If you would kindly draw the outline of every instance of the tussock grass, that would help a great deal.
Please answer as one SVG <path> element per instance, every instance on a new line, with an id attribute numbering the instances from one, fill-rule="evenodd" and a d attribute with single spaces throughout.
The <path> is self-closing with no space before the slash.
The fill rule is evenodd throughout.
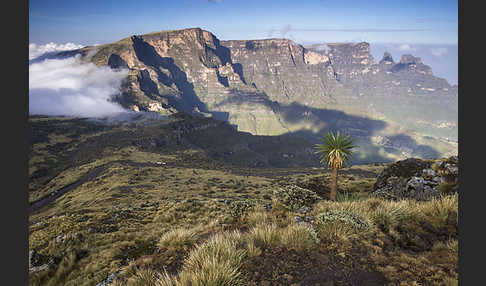
<path id="1" fill-rule="evenodd" d="M 361 201 L 350 201 L 340 202 L 324 201 L 317 203 L 313 211 L 313 215 L 328 211 L 342 211 L 352 213 L 360 216 L 371 222 L 377 227 L 383 230 L 384 224 L 388 226 L 384 227 L 389 229 L 407 220 L 420 221 L 427 221 L 435 225 L 438 223 L 444 223 L 449 215 L 453 213 L 457 215 L 458 203 L 458 194 L 438 198 L 425 202 L 420 202 L 412 200 L 389 201 L 371 197 Z"/>
<path id="2" fill-rule="evenodd" d="M 163 235 L 158 242 L 157 246 L 160 248 L 168 248 L 177 249 L 181 248 L 183 249 L 187 249 L 193 246 L 197 242 L 201 228 L 200 227 L 196 228 L 188 229 L 183 228 L 179 228 L 173 229 L 163 234 Z"/>
<path id="3" fill-rule="evenodd" d="M 215 235 L 206 242 L 196 247 L 189 255 L 184 264 L 182 271 L 177 276 L 171 276 L 165 271 L 161 276 L 155 285 L 174 286 L 179 286 L 228 285 L 239 285 L 243 282 L 240 274 L 239 269 L 243 260 L 247 255 L 246 250 L 242 249 L 242 235 L 237 231 L 228 233 Z"/>
<path id="4" fill-rule="evenodd" d="M 159 273 L 151 269 L 145 268 L 141 268 L 143 269 L 139 269 L 135 272 L 134 276 L 130 277 L 126 283 L 126 286 L 145 286 L 156 285 L 156 283 L 160 275 Z"/>
<path id="5" fill-rule="evenodd" d="M 259 224 L 266 224 L 269 220 L 268 214 L 267 213 L 262 205 L 258 204 L 253 208 L 253 211 L 247 214 L 246 219 L 247 224 L 251 227 L 255 226 Z"/>
<path id="6" fill-rule="evenodd" d="M 428 219 L 433 222 L 440 223 L 444 223 L 447 219 L 450 214 L 455 213 L 456 217 L 455 218 L 457 222 L 458 216 L 458 194 L 457 194 L 442 197 L 438 199 L 434 199 L 424 204 L 421 204 L 414 210 L 420 212 L 421 217 L 424 219 Z M 435 220 L 431 220 L 432 217 Z"/>
<path id="7" fill-rule="evenodd" d="M 278 245 L 281 241 L 280 239 L 280 235 L 278 227 L 275 223 L 270 223 L 268 224 L 264 224 L 258 225 L 250 230 L 247 235 L 249 240 L 253 240 L 256 244 L 265 248 L 270 247 L 274 247 Z"/>
<path id="8" fill-rule="evenodd" d="M 443 282 L 443 285 L 446 286 L 456 286 L 460 285 L 458 283 L 458 279 L 454 278 L 452 278 L 448 277 L 450 278 L 445 278 Z"/>
<path id="9" fill-rule="evenodd" d="M 172 276 L 165 271 L 161 273 L 160 277 L 154 285 L 172 286 L 205 285 L 240 285 L 243 283 L 241 274 L 239 270 L 244 259 L 261 255 L 262 251 L 260 247 L 285 247 L 288 249 L 293 249 L 299 252 L 307 251 L 317 246 L 318 241 L 317 236 L 311 227 L 297 224 L 292 224 L 280 229 L 276 224 L 270 223 L 261 223 L 250 229 L 248 233 L 243 234 L 238 231 L 220 233 L 216 234 L 205 242 L 193 249 L 184 263 L 183 269 L 177 275 Z"/>
<path id="10" fill-rule="evenodd" d="M 262 254 L 262 249 L 257 246 L 256 245 L 254 240 L 247 240 L 247 242 L 246 246 L 248 258 L 252 258 L 258 256 Z"/>
<path id="11" fill-rule="evenodd" d="M 356 229 L 339 220 L 324 224 L 314 223 L 318 230 L 314 230 L 312 224 L 300 224 L 289 221 L 277 223 L 274 212 L 266 212 L 263 207 L 259 206 L 245 216 L 244 225 L 249 227 L 248 231 L 242 232 L 237 230 L 217 232 L 217 227 L 212 229 L 213 235 L 206 240 L 198 239 L 206 226 L 202 225 L 188 229 L 180 228 L 173 229 L 161 235 L 158 246 L 183 248 L 188 245 L 192 246 L 178 273 L 170 273 L 164 270 L 160 273 L 144 268 L 135 271 L 124 285 L 184 286 L 205 285 L 243 285 L 245 275 L 241 270 L 245 262 L 275 249 L 295 250 L 300 256 L 325 248 L 344 259 L 353 256 L 354 245 L 359 244 L 362 249 L 367 249 L 367 256 L 360 256 L 361 261 L 375 268 L 396 285 L 418 285 L 418 277 L 431 285 L 457 285 L 457 272 L 454 267 L 457 262 L 458 241 L 454 238 L 444 241 L 436 242 L 431 249 L 415 254 L 401 252 L 400 248 L 395 248 L 385 255 L 383 239 L 387 237 L 401 238 L 402 234 L 395 231 L 397 227 L 406 223 L 420 225 L 423 221 L 432 222 L 438 218 L 445 219 L 457 211 L 457 196 L 449 196 L 426 202 L 420 202 L 408 200 L 396 201 L 388 201 L 373 197 L 358 201 L 333 202 L 322 201 L 314 205 L 314 209 L 310 215 L 314 217 L 324 212 L 333 213 L 352 214 L 349 218 L 360 218 L 370 225 L 365 229 Z M 294 212 L 281 210 L 288 217 L 292 217 Z"/>
<path id="12" fill-rule="evenodd" d="M 304 251 L 308 251 L 314 248 L 319 242 L 317 235 L 313 228 L 307 225 L 296 224 L 292 224 L 280 230 L 280 238 L 281 244 L 285 246 L 288 249 L 294 249 L 299 253 L 303 253 Z"/>

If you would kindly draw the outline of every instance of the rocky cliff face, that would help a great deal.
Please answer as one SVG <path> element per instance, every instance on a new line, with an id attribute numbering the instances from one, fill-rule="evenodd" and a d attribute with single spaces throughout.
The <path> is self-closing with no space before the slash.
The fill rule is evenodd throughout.
<path id="1" fill-rule="evenodd" d="M 417 104 L 409 99 L 423 95 L 434 100 L 423 106 L 430 112 L 430 106 L 453 106 L 458 91 L 444 80 L 434 77 L 429 67 L 423 64 L 419 58 L 405 54 L 397 64 L 388 53 L 377 64 L 370 53 L 369 43 L 350 44 L 346 43 L 327 44 L 328 50 L 318 50 L 311 47 L 307 48 L 286 39 L 220 41 L 212 33 L 196 28 L 175 31 L 166 31 L 130 37 L 114 43 L 96 47 L 87 47 L 70 53 L 82 53 L 86 59 L 100 65 L 108 65 L 113 68 L 129 68 L 129 75 L 117 100 L 127 108 L 138 111 L 144 110 L 170 114 L 178 110 L 197 115 L 228 121 L 239 130 L 258 135 L 295 134 L 314 142 L 326 130 L 342 130 L 356 137 L 361 144 L 363 157 L 371 160 L 370 154 L 382 153 L 381 160 L 410 155 L 430 157 L 457 152 L 457 147 L 445 142 L 435 144 L 439 137 L 457 138 L 457 113 L 447 111 L 440 114 L 427 117 L 416 110 Z M 424 144 L 418 138 L 427 134 L 431 139 Z M 415 112 L 412 122 L 401 119 L 411 114 Z M 371 138 L 380 137 L 382 145 L 377 144 Z M 449 127 L 441 130 L 438 126 L 445 124 Z M 408 148 L 401 147 L 406 140 Z M 429 150 L 427 144 L 436 146 Z M 393 105 L 398 105 L 399 111 L 395 110 Z"/>
<path id="2" fill-rule="evenodd" d="M 293 102 L 299 102 L 305 105 L 311 105 L 318 101 L 321 102 L 326 102 L 330 91 L 341 85 L 336 79 L 334 69 L 328 57 L 306 49 L 290 40 L 282 39 L 269 39 L 267 40 L 233 41 L 222 41 L 223 45 L 229 48 L 233 61 L 239 64 L 243 67 L 243 73 L 247 82 L 265 91 L 270 100 L 277 101 L 282 104 L 287 104 Z"/>

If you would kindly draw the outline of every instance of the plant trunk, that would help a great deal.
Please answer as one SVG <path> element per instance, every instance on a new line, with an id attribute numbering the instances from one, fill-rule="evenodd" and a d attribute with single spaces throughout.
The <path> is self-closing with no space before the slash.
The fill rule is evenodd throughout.
<path id="1" fill-rule="evenodd" d="M 337 193 L 338 172 L 338 171 L 337 167 L 332 170 L 331 182 L 330 199 L 330 200 L 335 201 L 336 201 Z"/>

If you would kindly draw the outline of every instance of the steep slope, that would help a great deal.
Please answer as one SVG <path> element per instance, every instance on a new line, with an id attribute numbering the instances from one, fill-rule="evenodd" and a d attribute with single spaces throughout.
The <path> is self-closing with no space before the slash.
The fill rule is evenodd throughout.
<path id="1" fill-rule="evenodd" d="M 58 54 L 64 56 L 82 53 L 85 59 L 100 65 L 108 65 L 113 68 L 129 68 L 129 75 L 117 100 L 125 107 L 137 111 L 155 111 L 165 114 L 171 114 L 178 111 L 227 121 L 239 130 L 257 135 L 276 135 L 289 134 L 301 136 L 313 144 L 324 131 L 340 129 L 356 137 L 360 145 L 358 161 L 363 162 L 374 160 L 394 160 L 410 156 L 427 157 L 447 156 L 457 153 L 457 111 L 457 87 L 452 87 L 444 80 L 434 76 L 430 68 L 411 55 L 404 55 L 398 64 L 388 54 L 377 64 L 371 56 L 368 43 L 349 44 L 345 43 L 327 44 L 327 49 L 306 48 L 287 39 L 276 39 L 233 41 L 220 41 L 212 33 L 197 28 L 175 31 L 165 31 L 130 37 L 114 43 L 96 47 L 87 47 L 79 50 Z"/>

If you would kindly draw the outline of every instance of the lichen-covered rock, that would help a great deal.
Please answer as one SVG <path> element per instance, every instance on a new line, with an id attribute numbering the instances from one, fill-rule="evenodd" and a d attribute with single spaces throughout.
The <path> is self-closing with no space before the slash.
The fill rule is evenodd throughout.
<path id="1" fill-rule="evenodd" d="M 383 198 L 395 200 L 409 198 L 424 201 L 439 197 L 443 193 L 452 193 L 458 191 L 458 175 L 459 171 L 457 155 L 449 158 L 436 161 L 411 158 L 394 163 L 385 169 L 378 177 L 373 189 L 372 194 Z"/>

